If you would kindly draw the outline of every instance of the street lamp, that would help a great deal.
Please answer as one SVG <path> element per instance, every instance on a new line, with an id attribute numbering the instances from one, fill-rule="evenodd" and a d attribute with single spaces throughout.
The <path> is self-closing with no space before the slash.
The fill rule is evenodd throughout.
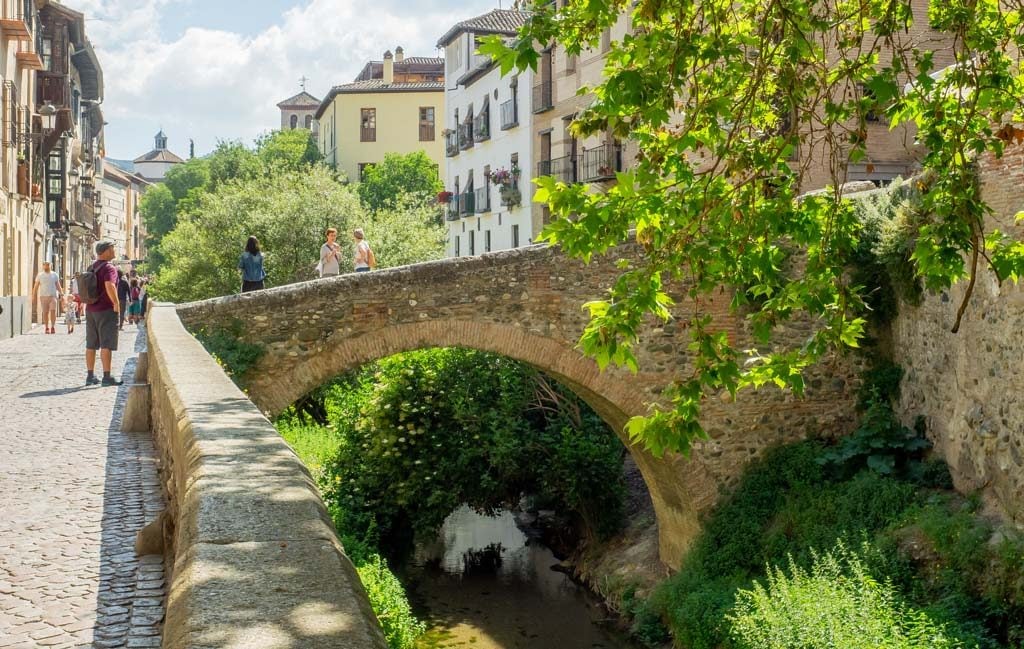
<path id="1" fill-rule="evenodd" d="M 57 110 L 56 108 L 51 102 L 47 101 L 39 110 L 39 114 L 42 119 L 42 126 L 45 131 L 52 131 L 55 125 Z"/>

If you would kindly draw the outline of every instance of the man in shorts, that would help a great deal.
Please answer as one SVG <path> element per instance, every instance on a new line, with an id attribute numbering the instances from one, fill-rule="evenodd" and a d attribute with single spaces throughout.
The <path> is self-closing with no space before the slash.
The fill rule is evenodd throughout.
<path id="1" fill-rule="evenodd" d="M 95 247 L 97 261 L 91 267 L 97 276 L 98 299 L 95 303 L 86 305 L 86 349 L 87 385 L 100 384 L 104 386 L 117 386 L 123 383 L 111 376 L 112 352 L 117 350 L 120 306 L 117 287 L 118 281 L 118 271 L 110 262 L 115 256 L 114 243 L 107 241 L 99 241 Z M 103 372 L 102 380 L 98 379 L 94 372 L 97 350 L 99 350 Z"/>
<path id="2" fill-rule="evenodd" d="M 58 275 L 52 271 L 50 262 L 43 262 L 41 271 L 35 279 L 32 291 L 34 299 L 38 298 L 46 335 L 55 333 L 55 325 L 59 303 L 62 293 L 62 289 Z"/>

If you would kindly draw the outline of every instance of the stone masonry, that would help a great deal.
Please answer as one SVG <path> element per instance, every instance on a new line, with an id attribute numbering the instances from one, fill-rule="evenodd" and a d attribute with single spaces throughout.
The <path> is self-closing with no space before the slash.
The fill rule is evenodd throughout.
<path id="1" fill-rule="evenodd" d="M 350 275 L 180 306 L 180 318 L 190 329 L 240 327 L 242 339 L 265 346 L 266 352 L 247 384 L 249 396 L 263 411 L 274 415 L 337 374 L 398 352 L 427 347 L 462 346 L 498 353 L 533 365 L 576 391 L 620 434 L 629 417 L 645 413 L 671 381 L 691 374 L 688 331 L 681 325 L 695 306 L 681 294 L 675 320 L 668 323 L 652 322 L 644 329 L 638 353 L 641 370 L 636 376 L 615 367 L 603 373 L 575 347 L 588 317 L 583 303 L 603 296 L 618 272 L 616 263 L 639 259 L 640 248 L 625 244 L 587 265 L 568 259 L 555 248 L 530 247 L 471 258 L 453 259 L 364 274 Z M 851 384 L 857 375 L 855 363 L 833 361 L 811 373 L 804 400 L 774 389 L 742 393 L 737 402 L 713 396 L 706 406 L 704 424 L 712 439 L 698 445 L 691 459 L 673 456 L 656 459 L 638 447 L 629 446 L 649 486 L 658 518 L 662 560 L 676 566 L 699 528 L 699 515 L 715 503 L 722 489 L 736 479 L 748 461 L 769 446 L 816 434 L 845 433 L 854 419 Z M 713 315 L 717 326 L 744 347 L 751 346 L 746 319 L 728 310 L 728 295 L 701 306 Z M 797 324 L 780 334 L 791 342 L 803 342 L 809 330 Z"/>
<path id="2" fill-rule="evenodd" d="M 127 390 L 84 386 L 84 326 L 73 334 L 42 335 L 39 327 L 29 334 L 0 342 L 0 413 L 0 562 L 0 647 L 26 649 L 41 647 L 160 647 L 165 589 L 162 556 L 135 557 L 135 533 L 159 514 L 164 505 L 150 433 L 128 434 L 118 432 Z M 130 376 L 134 363 L 136 333 L 131 331 L 122 334 L 121 349 L 115 356 L 115 371 L 124 367 Z"/>
<path id="3" fill-rule="evenodd" d="M 894 359 L 905 368 L 900 413 L 907 424 L 924 415 L 929 437 L 949 464 L 958 490 L 968 492 L 981 489 L 990 504 L 1019 525 L 1024 524 L 1024 333 L 1024 287 L 1008 281 L 1000 285 L 992 274 L 985 271 L 978 281 L 959 333 L 950 333 L 965 292 L 965 282 L 940 295 L 928 295 L 920 306 L 901 305 L 901 312 L 893 326 Z M 1015 236 L 1019 240 L 1024 238 L 1024 227 L 1013 220 L 1016 213 L 1024 210 L 1024 144 L 1010 144 L 1001 160 L 986 155 L 979 163 L 979 173 L 986 202 L 994 209 L 987 226 Z"/>

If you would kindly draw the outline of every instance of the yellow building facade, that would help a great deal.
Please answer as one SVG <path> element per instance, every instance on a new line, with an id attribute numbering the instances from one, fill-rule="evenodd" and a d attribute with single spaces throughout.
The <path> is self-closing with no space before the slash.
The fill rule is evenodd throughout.
<path id="1" fill-rule="evenodd" d="M 333 87 L 321 103 L 315 117 L 319 124 L 318 146 L 326 162 L 345 174 L 350 181 L 359 181 L 364 167 L 381 162 L 388 153 L 408 154 L 422 150 L 440 168 L 444 161 L 443 128 L 444 102 L 443 60 L 416 57 L 397 60 L 388 52 L 378 67 L 371 61 L 361 78 L 351 83 Z M 419 67 L 428 72 L 409 73 Z"/>

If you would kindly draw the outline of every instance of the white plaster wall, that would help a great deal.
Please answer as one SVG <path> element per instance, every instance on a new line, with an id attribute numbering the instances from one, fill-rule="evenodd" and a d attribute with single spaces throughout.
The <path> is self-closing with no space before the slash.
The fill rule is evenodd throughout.
<path id="1" fill-rule="evenodd" d="M 472 54 L 470 34 L 462 34 L 446 51 L 449 62 L 446 78 L 446 96 L 443 129 L 456 129 L 455 113 L 457 109 L 460 122 L 464 120 L 471 103 L 477 116 L 486 95 L 489 99 L 491 138 L 461 152 L 456 157 L 445 157 L 445 190 L 454 192 L 456 176 L 460 181 L 460 191 L 464 191 L 469 171 L 473 170 L 474 188 L 485 186 L 484 168 L 489 165 L 492 171 L 499 168 L 510 169 L 512 154 L 518 154 L 518 165 L 520 169 L 519 188 L 522 195 L 522 205 L 511 210 L 502 205 L 497 185 L 491 185 L 491 212 L 462 217 L 457 221 L 447 221 L 448 229 L 447 256 L 456 256 L 456 241 L 458 241 L 458 256 L 469 255 L 469 232 L 474 232 L 475 254 L 484 253 L 485 232 L 490 232 L 492 252 L 513 247 L 513 225 L 519 228 L 519 247 L 529 245 L 533 238 L 530 202 L 533 191 L 531 180 L 534 166 L 531 131 L 531 98 L 533 75 L 530 71 L 518 74 L 518 126 L 501 131 L 501 104 L 512 98 L 511 81 L 513 75 L 502 77 L 497 66 L 473 81 L 466 87 L 455 84 L 479 58 Z"/>

